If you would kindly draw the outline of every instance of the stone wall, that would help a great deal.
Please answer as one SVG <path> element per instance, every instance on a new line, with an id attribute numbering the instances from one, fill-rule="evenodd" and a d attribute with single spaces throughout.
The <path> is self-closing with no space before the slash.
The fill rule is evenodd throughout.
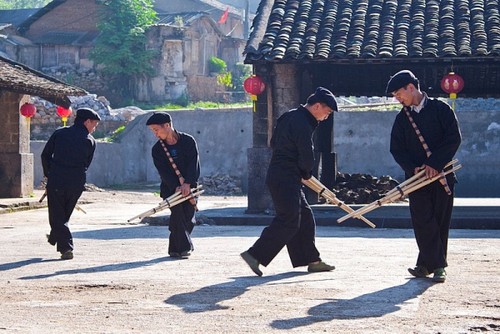
<path id="1" fill-rule="evenodd" d="M 229 109 L 193 110 L 182 110 L 168 111 L 172 116 L 174 128 L 180 131 L 189 133 L 196 139 L 199 151 L 202 177 L 218 175 L 226 175 L 238 180 L 239 185 L 246 191 L 248 177 L 247 172 L 247 149 L 251 146 L 252 130 L 252 111 L 248 108 Z M 88 171 L 88 182 L 101 187 L 120 184 L 143 183 L 159 183 L 159 177 L 151 159 L 151 148 L 157 140 L 145 124 L 150 113 L 146 112 L 135 117 L 133 121 L 127 124 L 126 128 L 119 138 L 119 142 L 112 143 L 98 142 L 93 162 Z M 35 185 L 39 185 L 42 178 L 40 155 L 46 141 L 31 141 L 31 149 L 35 156 Z"/>
<path id="2" fill-rule="evenodd" d="M 189 89 L 189 99 L 196 101 L 213 101 L 217 100 L 217 92 L 223 89 L 217 83 L 216 77 L 192 76 L 187 77 L 187 82 Z"/>
<path id="3" fill-rule="evenodd" d="M 94 92 L 99 95 L 103 95 L 110 90 L 108 86 L 108 80 L 100 75 L 93 69 L 82 67 L 77 68 L 68 66 L 56 66 L 54 67 L 48 67 L 41 69 L 44 73 L 68 84 L 83 88 L 84 89 L 89 92 Z"/>
<path id="4" fill-rule="evenodd" d="M 244 190 L 258 190 L 256 177 L 264 179 L 270 155 L 270 149 L 266 147 L 252 147 L 252 118 L 256 117 L 256 113 L 247 110 L 211 110 L 171 111 L 176 129 L 193 134 L 197 141 L 201 158 L 202 176 L 221 174 L 235 176 L 242 181 Z M 500 197 L 500 105 L 498 100 L 482 100 L 462 101 L 458 99 L 457 104 L 457 115 L 461 127 L 463 140 L 457 156 L 463 166 L 457 173 L 459 181 L 456 191 L 458 197 Z M 343 173 L 363 173 L 375 176 L 389 175 L 402 182 L 403 174 L 399 167 L 393 160 L 389 150 L 390 131 L 396 112 L 365 111 L 361 112 L 340 112 L 335 114 L 334 123 L 334 149 L 337 155 L 337 170 Z M 121 143 L 98 143 L 95 159 L 89 171 L 89 181 L 99 186 L 124 183 L 143 182 L 160 182 L 151 160 L 150 149 L 155 140 L 145 125 L 145 115 L 139 119 L 130 122 L 126 129 Z M 44 142 L 33 141 L 30 146 L 35 158 L 35 185 L 39 185 L 41 178 L 41 170 L 39 158 Z M 261 185 L 260 194 L 255 200 L 265 202 L 265 185 Z M 253 166 L 254 174 L 250 174 L 250 166 Z"/>

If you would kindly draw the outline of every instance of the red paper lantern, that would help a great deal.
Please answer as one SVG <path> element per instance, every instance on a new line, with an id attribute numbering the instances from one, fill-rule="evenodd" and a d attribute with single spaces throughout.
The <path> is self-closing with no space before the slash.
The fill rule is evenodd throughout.
<path id="1" fill-rule="evenodd" d="M 20 110 L 21 115 L 27 118 L 29 118 L 33 117 L 36 113 L 36 106 L 32 103 L 25 102 L 21 107 Z"/>
<path id="2" fill-rule="evenodd" d="M 450 72 L 442 78 L 441 82 L 441 86 L 442 90 L 449 94 L 450 94 L 450 98 L 454 99 L 457 97 L 457 93 L 458 93 L 462 90 L 464 86 L 464 82 L 463 78 L 459 75 L 453 72 Z"/>
<path id="3" fill-rule="evenodd" d="M 58 106 L 56 110 L 57 113 L 61 118 L 63 122 L 64 126 L 66 126 L 66 122 L 68 118 L 72 113 L 71 107 L 69 108 L 65 108 L 61 106 Z"/>
<path id="4" fill-rule="evenodd" d="M 260 77 L 256 76 L 257 75 L 252 75 L 252 76 L 246 79 L 243 84 L 245 91 L 254 96 L 261 94 L 265 89 L 265 84 Z"/>

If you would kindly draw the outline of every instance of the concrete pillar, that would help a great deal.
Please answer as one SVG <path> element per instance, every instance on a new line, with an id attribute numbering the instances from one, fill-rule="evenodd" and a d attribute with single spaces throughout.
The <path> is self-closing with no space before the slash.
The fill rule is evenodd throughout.
<path id="1" fill-rule="evenodd" d="M 0 113 L 2 117 L 2 122 L 0 122 L 0 197 L 4 198 L 28 196 L 33 193 L 33 154 L 30 153 L 30 140 L 28 124 L 27 120 L 19 113 L 20 106 L 29 99 L 29 96 L 19 94 L 5 91 L 0 91 Z"/>
<path id="2" fill-rule="evenodd" d="M 277 118 L 290 109 L 298 107 L 300 103 L 300 91 L 299 86 L 300 78 L 297 74 L 296 66 L 287 64 L 283 65 L 275 64 L 277 65 L 255 65 L 255 72 L 258 76 L 262 77 L 267 86 L 265 92 L 259 95 L 253 117 L 253 147 L 247 150 L 248 168 L 248 204 L 247 213 L 258 213 L 268 211 L 273 209 L 272 200 L 266 185 L 265 180 L 268 166 L 271 158 L 272 152 L 269 144 Z"/>

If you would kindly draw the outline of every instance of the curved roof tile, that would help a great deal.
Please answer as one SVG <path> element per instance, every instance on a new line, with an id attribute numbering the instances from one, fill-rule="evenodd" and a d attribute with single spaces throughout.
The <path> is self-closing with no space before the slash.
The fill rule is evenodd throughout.
<path id="1" fill-rule="evenodd" d="M 500 56 L 500 0 L 262 0 L 257 11 L 245 52 L 247 62 L 263 59 L 272 61 L 342 59 L 404 58 L 469 57 Z"/>
<path id="2" fill-rule="evenodd" d="M 86 91 L 78 87 L 69 85 L 47 75 L 30 68 L 27 66 L 0 56 L 0 90 L 4 90 L 18 93 L 38 96 L 56 104 L 66 107 L 71 106 L 71 102 L 67 96 L 80 96 L 88 94 Z"/>

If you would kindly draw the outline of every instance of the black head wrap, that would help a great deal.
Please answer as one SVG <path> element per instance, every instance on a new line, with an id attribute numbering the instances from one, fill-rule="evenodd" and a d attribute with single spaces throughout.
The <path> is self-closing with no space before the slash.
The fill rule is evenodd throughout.
<path id="1" fill-rule="evenodd" d="M 151 116 L 150 116 L 146 123 L 146 125 L 151 125 L 156 124 L 161 125 L 159 124 L 171 123 L 171 115 L 165 112 L 156 112 Z"/>
<path id="2" fill-rule="evenodd" d="M 307 102 L 309 104 L 319 103 L 323 103 L 325 104 L 334 111 L 338 111 L 337 106 L 336 100 L 334 94 L 329 90 L 323 87 L 318 87 L 315 92 L 308 97 Z"/>

